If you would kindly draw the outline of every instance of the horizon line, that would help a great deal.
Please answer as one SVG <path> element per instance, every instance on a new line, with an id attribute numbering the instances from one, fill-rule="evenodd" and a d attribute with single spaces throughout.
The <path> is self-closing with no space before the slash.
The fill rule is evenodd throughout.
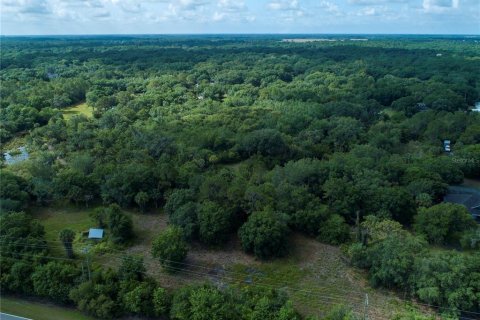
<path id="1" fill-rule="evenodd" d="M 234 32 L 230 33 L 90 33 L 82 34 L 78 33 L 64 34 L 0 34 L 0 37 L 31 37 L 52 36 L 56 37 L 61 36 L 203 36 L 219 36 L 223 35 L 228 36 L 240 35 L 249 36 L 267 35 L 273 36 L 306 35 L 310 36 L 317 35 L 333 35 L 337 36 L 344 35 L 386 36 L 465 36 L 480 37 L 480 34 L 471 34 L 467 33 L 463 34 L 457 33 L 338 33 L 334 32 L 330 33 L 314 33 L 310 32 L 302 33 L 239 33 Z"/>

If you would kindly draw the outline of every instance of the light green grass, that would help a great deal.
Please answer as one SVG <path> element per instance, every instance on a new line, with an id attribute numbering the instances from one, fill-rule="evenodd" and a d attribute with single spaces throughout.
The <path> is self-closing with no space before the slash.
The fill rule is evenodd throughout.
<path id="1" fill-rule="evenodd" d="M 65 207 L 57 208 L 53 207 L 43 208 L 37 208 L 33 210 L 33 216 L 41 221 L 42 224 L 45 228 L 46 235 L 45 237 L 50 247 L 51 254 L 58 256 L 64 256 L 65 252 L 58 237 L 59 233 L 62 229 L 69 228 L 77 233 L 77 237 L 84 231 L 86 231 L 90 228 L 95 227 L 93 222 L 89 217 L 89 213 L 94 209 L 77 208 L 73 206 L 67 206 Z M 74 250 L 78 250 L 74 244 Z"/>
<path id="2" fill-rule="evenodd" d="M 93 115 L 93 111 L 91 107 L 90 107 L 85 103 L 82 103 L 66 108 L 62 110 L 63 115 L 66 120 L 70 120 L 73 116 L 79 115 L 83 115 L 87 117 L 92 117 Z"/>
<path id="3" fill-rule="evenodd" d="M 91 320 L 92 318 L 84 315 L 78 311 L 69 308 L 57 306 L 56 305 L 30 301 L 17 298 L 2 296 L 0 300 L 0 311 L 11 314 L 36 320 Z"/>
<path id="4" fill-rule="evenodd" d="M 396 297 L 394 293 L 387 290 L 375 289 L 371 288 L 365 280 L 365 275 L 358 270 L 349 267 L 343 259 L 340 251 L 336 248 L 313 242 L 313 240 L 302 237 L 297 237 L 294 245 L 297 249 L 284 258 L 261 262 L 260 264 L 253 266 L 237 264 L 229 269 L 239 278 L 236 283 L 242 285 L 249 283 L 266 288 L 277 288 L 287 292 L 294 305 L 303 315 L 324 316 L 334 305 L 343 304 L 352 308 L 355 313 L 362 313 L 365 294 L 368 294 L 372 313 L 387 319 L 398 313 L 405 311 L 406 305 Z"/>

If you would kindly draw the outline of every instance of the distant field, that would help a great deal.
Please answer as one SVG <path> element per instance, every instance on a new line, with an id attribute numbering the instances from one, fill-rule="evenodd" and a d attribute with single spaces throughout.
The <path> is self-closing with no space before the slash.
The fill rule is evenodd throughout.
<path id="1" fill-rule="evenodd" d="M 68 120 L 77 115 L 84 115 L 87 117 L 92 117 L 93 115 L 93 111 L 91 107 L 90 107 L 85 103 L 81 103 L 64 109 L 62 111 L 65 119 Z"/>
<path id="2" fill-rule="evenodd" d="M 37 320 L 92 320 L 93 318 L 84 315 L 78 311 L 69 308 L 61 307 L 51 304 L 30 301 L 17 298 L 1 296 L 0 311 L 14 315 L 20 316 Z"/>

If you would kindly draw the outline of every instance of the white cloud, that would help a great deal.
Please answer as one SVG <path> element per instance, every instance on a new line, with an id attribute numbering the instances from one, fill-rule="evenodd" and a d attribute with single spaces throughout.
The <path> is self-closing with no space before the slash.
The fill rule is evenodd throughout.
<path id="1" fill-rule="evenodd" d="M 267 8 L 278 11 L 296 11 L 300 10 L 299 0 L 278 0 L 276 1 L 272 1 L 267 4 Z"/>
<path id="2" fill-rule="evenodd" d="M 443 13 L 449 11 L 453 9 L 458 9 L 459 7 L 459 0 L 423 0 L 423 8 L 426 12 L 439 13 Z"/>

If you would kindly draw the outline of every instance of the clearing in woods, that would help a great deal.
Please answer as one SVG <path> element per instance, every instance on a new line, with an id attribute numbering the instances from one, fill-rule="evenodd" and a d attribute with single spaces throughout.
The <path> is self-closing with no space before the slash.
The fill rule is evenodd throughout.
<path id="1" fill-rule="evenodd" d="M 253 285 L 265 288 L 276 288 L 288 292 L 298 310 L 307 315 L 321 315 L 336 304 L 344 304 L 353 308 L 358 315 L 363 314 L 365 295 L 369 296 L 369 319 L 380 319 L 391 318 L 395 313 L 406 310 L 407 305 L 392 292 L 384 289 L 374 289 L 369 286 L 364 273 L 350 267 L 338 247 L 327 245 L 299 234 L 291 234 L 291 252 L 284 258 L 267 261 L 260 261 L 242 251 L 238 240 L 235 236 L 225 245 L 219 248 L 207 248 L 197 243 L 192 244 L 186 260 L 176 268 L 173 273 L 164 271 L 159 262 L 151 256 L 151 244 L 157 234 L 168 225 L 168 217 L 163 213 L 140 214 L 135 212 L 128 212 L 133 220 L 136 239 L 125 249 L 107 246 L 93 255 L 92 260 L 102 266 L 118 267 L 126 253 L 143 257 L 148 274 L 153 277 L 163 286 L 173 288 L 194 282 L 211 282 L 222 287 L 232 284 L 245 285 Z M 88 214 L 92 209 L 72 209 L 46 209 L 37 211 L 36 215 L 46 227 L 47 240 L 59 242 L 52 250 L 53 254 L 64 257 L 65 253 L 58 238 L 58 231 L 67 227 L 79 232 L 84 231 L 93 226 L 93 222 L 89 219 Z"/>
<path id="2" fill-rule="evenodd" d="M 92 108 L 88 106 L 85 102 L 83 102 L 69 107 L 62 110 L 63 115 L 66 120 L 70 120 L 73 116 L 79 115 L 83 115 L 87 117 L 91 117 L 93 116 L 93 112 Z"/>

